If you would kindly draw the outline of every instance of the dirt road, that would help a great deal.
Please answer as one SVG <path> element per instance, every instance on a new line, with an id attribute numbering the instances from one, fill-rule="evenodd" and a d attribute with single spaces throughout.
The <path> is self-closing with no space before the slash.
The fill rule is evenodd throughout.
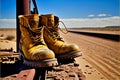
<path id="1" fill-rule="evenodd" d="M 82 58 L 80 57 L 76 59 L 78 63 L 79 62 L 81 64 L 81 68 L 86 75 L 87 79 L 88 80 L 93 80 L 91 79 L 96 80 L 119 80 L 120 78 L 120 56 L 119 58 L 120 54 L 120 42 L 104 39 L 90 36 L 89 36 L 73 33 L 69 33 L 67 34 L 60 34 L 64 37 L 65 41 L 79 45 L 79 47 L 83 54 Z M 97 78 L 99 77 L 93 79 L 93 77 L 99 75 L 100 73 L 101 75 L 100 79 Z M 89 65 L 85 65 L 86 63 L 87 62 L 91 63 Z M 89 71 L 87 68 L 83 68 L 86 67 L 84 66 L 89 67 Z M 90 70 L 91 68 L 95 68 L 95 70 Z M 94 73 L 94 71 L 95 71 L 98 70 L 98 72 Z M 93 74 L 95 75 L 92 75 Z M 102 77 L 103 76 L 105 77 Z"/>

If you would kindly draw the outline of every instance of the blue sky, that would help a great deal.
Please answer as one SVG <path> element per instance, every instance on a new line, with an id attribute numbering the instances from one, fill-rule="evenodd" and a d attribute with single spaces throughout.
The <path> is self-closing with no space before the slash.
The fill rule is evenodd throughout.
<path id="1" fill-rule="evenodd" d="M 89 17 L 87 16 L 93 14 L 96 15 L 101 14 L 105 14 L 113 16 L 118 16 L 119 14 L 119 0 L 37 0 L 38 3 L 39 13 L 54 13 L 62 18 L 82 18 Z M 93 16 L 96 17 L 98 16 Z"/>
<path id="2" fill-rule="evenodd" d="M 37 2 L 37 4 L 39 9 L 39 13 L 42 14 L 46 14 L 53 13 L 61 18 L 78 18 L 95 17 L 103 17 L 114 16 L 118 16 L 119 14 L 119 0 L 36 0 Z M 16 0 L 0 0 L 0 18 L 15 18 L 16 16 Z M 97 16 L 100 14 L 104 14 L 104 16 Z"/>
<path id="3" fill-rule="evenodd" d="M 87 19 L 100 18 L 98 19 L 103 18 L 103 19 L 106 18 L 109 20 L 109 19 L 107 18 L 111 17 L 115 17 L 113 18 L 109 18 L 114 20 L 114 22 L 116 22 L 115 20 L 118 20 L 119 15 L 120 17 L 119 9 L 120 7 L 119 6 L 120 0 L 36 0 L 37 2 L 38 7 L 39 11 L 39 14 L 48 14 L 52 13 L 56 15 L 57 16 L 58 16 L 62 19 L 81 19 L 78 21 L 80 21 L 87 18 Z M 0 19 L 6 19 L 12 20 L 10 21 L 12 22 L 7 21 L 9 22 L 8 26 L 11 23 L 12 24 L 14 23 L 15 25 L 15 20 L 12 19 L 15 19 L 16 17 L 16 0 L 0 0 Z M 0 21 L 1 22 L 5 24 L 6 26 L 6 23 L 4 23 L 6 20 L 3 21 L 1 20 Z M 33 7 L 32 3 L 31 5 L 31 9 Z M 118 25 L 118 23 L 112 23 L 117 25 Z M 116 17 L 117 17 L 117 19 L 113 19 Z M 2 25 L 2 24 L 0 25 L 1 27 Z M 95 19 L 94 21 L 96 21 Z M 101 21 L 103 21 L 102 19 Z M 100 22 L 99 20 L 98 22 Z M 107 21 L 109 22 L 111 21 Z M 102 24 L 101 22 L 100 24 Z M 106 24 L 108 24 L 107 22 Z M 13 23 L 12 21 L 13 20 Z M 66 23 L 66 20 L 65 21 Z"/>
<path id="4" fill-rule="evenodd" d="M 9 18 L 7 19 L 12 18 L 16 18 L 16 0 L 0 0 L 0 18 L 5 18 L 3 19 Z"/>

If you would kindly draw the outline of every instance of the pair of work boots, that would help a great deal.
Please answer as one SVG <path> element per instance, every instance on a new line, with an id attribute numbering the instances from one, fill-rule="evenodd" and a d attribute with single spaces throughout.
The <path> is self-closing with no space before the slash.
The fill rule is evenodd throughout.
<path id="1" fill-rule="evenodd" d="M 30 15 L 25 15 L 27 16 L 20 15 L 19 18 L 19 22 L 21 34 L 20 43 L 19 48 L 20 46 L 20 52 L 23 57 L 24 61 L 24 63 L 30 66 L 35 67 L 48 67 L 57 65 L 57 59 L 55 58 L 73 58 L 77 57 L 81 55 L 81 53 L 79 53 L 79 49 L 77 45 L 69 44 L 64 42 L 62 38 L 60 36 L 58 32 L 59 19 L 56 15 L 55 17 L 53 14 L 44 15 L 32 14 Z"/>

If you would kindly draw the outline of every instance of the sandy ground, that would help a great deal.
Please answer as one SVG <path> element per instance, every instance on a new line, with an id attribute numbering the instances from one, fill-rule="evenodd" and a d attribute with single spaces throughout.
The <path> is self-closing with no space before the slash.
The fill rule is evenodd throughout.
<path id="1" fill-rule="evenodd" d="M 87 78 L 87 80 L 119 80 L 120 78 L 120 57 L 119 59 L 120 53 L 120 42 L 110 40 L 99 38 L 94 37 L 90 36 L 82 35 L 73 33 L 69 33 L 65 35 L 63 33 L 62 35 L 67 42 L 74 43 L 78 45 L 83 54 L 83 56 L 81 57 L 76 58 L 77 62 L 81 65 L 80 67 L 83 71 L 85 74 Z"/>
<path id="2" fill-rule="evenodd" d="M 0 29 L 0 49 L 8 49 L 13 48 L 13 51 L 16 51 L 16 30 L 14 29 Z"/>
<path id="3" fill-rule="evenodd" d="M 87 36 L 73 33 L 69 33 L 65 35 L 64 34 L 60 34 L 64 37 L 65 41 L 69 42 L 70 43 L 74 43 L 78 45 L 83 54 L 83 56 L 81 57 L 76 58 L 76 61 L 80 64 L 79 68 L 82 69 L 82 70 L 86 76 L 87 80 L 119 80 L 120 78 L 120 57 L 119 59 L 120 54 L 119 52 L 120 46 L 120 42 L 117 42 L 109 40 L 98 38 Z M 16 51 L 16 31 L 14 30 L 0 30 L 0 49 L 6 49 L 13 48 L 15 52 Z M 11 35 L 15 37 L 11 40 L 6 39 L 7 36 L 11 36 Z"/>

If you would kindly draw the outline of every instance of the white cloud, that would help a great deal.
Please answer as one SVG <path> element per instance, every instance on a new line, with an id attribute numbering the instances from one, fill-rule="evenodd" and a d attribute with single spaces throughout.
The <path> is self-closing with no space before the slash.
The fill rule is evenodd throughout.
<path id="1" fill-rule="evenodd" d="M 102 13 L 100 14 L 95 14 L 97 15 L 93 14 L 88 15 L 88 17 L 109 17 L 113 15 Z"/>
<path id="2" fill-rule="evenodd" d="M 96 16 L 102 17 L 109 16 L 106 14 L 99 14 Z"/>
<path id="3" fill-rule="evenodd" d="M 95 15 L 94 14 L 90 14 L 90 15 L 87 16 L 89 17 L 94 17 Z"/>
<path id="4" fill-rule="evenodd" d="M 118 16 L 114 16 L 114 17 L 100 18 L 79 18 L 75 19 L 77 18 L 69 19 L 61 19 L 65 24 L 67 27 L 68 28 L 75 28 L 88 27 L 99 27 L 112 26 L 120 26 L 119 20 L 120 22 L 120 17 Z M 61 23 L 60 26 L 60 27 L 64 27 Z"/>
<path id="5" fill-rule="evenodd" d="M 16 28 L 16 19 L 0 19 L 0 28 Z"/>
<path id="6" fill-rule="evenodd" d="M 114 17 L 100 18 L 77 18 L 65 19 L 61 19 L 67 27 L 68 28 L 74 28 L 89 27 L 98 27 L 113 26 L 120 26 L 120 22 L 119 24 L 120 20 L 120 17 L 118 16 L 112 16 Z M 16 28 L 16 19 L 0 19 L 0 28 Z M 65 27 L 61 24 L 60 22 L 60 27 Z"/>

